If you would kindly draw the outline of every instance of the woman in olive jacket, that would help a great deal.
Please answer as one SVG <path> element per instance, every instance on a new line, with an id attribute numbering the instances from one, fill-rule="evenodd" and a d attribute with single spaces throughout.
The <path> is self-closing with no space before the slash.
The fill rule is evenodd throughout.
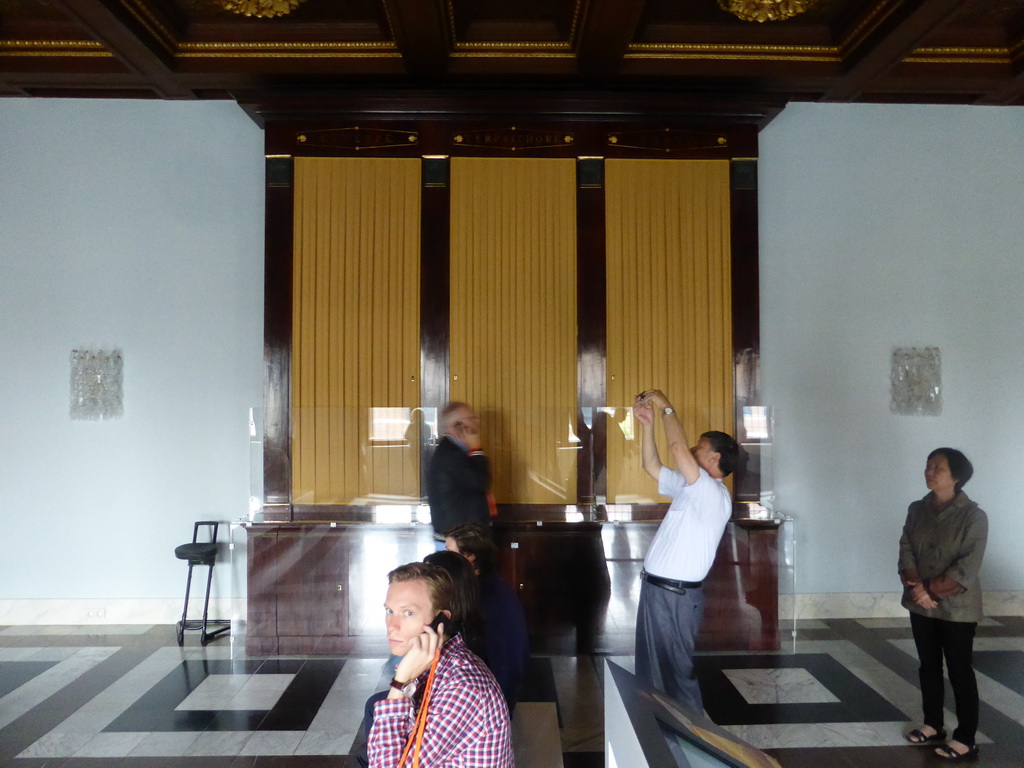
<path id="1" fill-rule="evenodd" d="M 975 739 L 978 722 L 979 698 L 971 658 L 976 627 L 982 616 L 982 593 L 979 574 L 987 540 L 988 524 L 986 513 L 961 490 L 974 473 L 970 461 L 958 450 L 943 447 L 928 455 L 924 478 L 930 491 L 925 497 L 910 504 L 899 547 L 899 570 L 904 589 L 902 603 L 910 612 L 912 630 L 921 666 L 919 670 L 924 716 L 924 726 L 910 731 L 905 738 L 915 744 L 945 741 L 946 735 L 943 725 L 943 656 L 954 693 L 957 725 L 950 740 L 934 749 L 938 756 L 955 761 L 978 753 Z"/>

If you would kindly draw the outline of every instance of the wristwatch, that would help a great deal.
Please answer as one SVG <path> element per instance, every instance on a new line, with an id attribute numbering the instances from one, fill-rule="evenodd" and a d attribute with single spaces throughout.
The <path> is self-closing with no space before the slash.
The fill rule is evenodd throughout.
<path id="1" fill-rule="evenodd" d="M 402 693 L 402 695 L 408 698 L 412 698 L 417 690 L 417 679 L 407 682 L 402 682 L 393 677 L 390 683 L 390 687 L 395 689 Z"/>
<path id="2" fill-rule="evenodd" d="M 676 411 L 671 407 L 667 407 L 663 409 L 662 410 L 663 415 L 667 415 L 672 414 Z"/>

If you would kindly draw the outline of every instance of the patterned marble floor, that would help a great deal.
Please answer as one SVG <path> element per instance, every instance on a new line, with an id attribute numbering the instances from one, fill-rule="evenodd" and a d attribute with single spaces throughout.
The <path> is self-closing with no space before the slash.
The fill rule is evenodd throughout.
<path id="1" fill-rule="evenodd" d="M 351 766 L 350 751 L 359 734 L 363 701 L 382 685 L 380 656 L 247 658 L 238 638 L 222 637 L 203 648 L 193 634 L 180 649 L 169 626 L 110 625 L 86 627 L 0 627 L 0 765 L 21 768 L 112 766 L 166 768 Z M 907 619 L 804 621 L 779 653 L 700 655 L 697 665 L 709 718 L 772 755 L 786 768 L 888 766 L 900 768 L 946 764 L 925 748 L 908 746 L 902 735 L 919 710 L 916 663 Z M 512 726 L 519 768 L 596 768 L 604 765 L 603 740 L 602 656 L 535 656 Z M 1024 617 L 989 619 L 978 630 L 976 660 L 982 703 L 979 765 L 997 768 L 1024 767 Z M 608 655 L 628 669 L 633 665 L 625 646 Z"/>

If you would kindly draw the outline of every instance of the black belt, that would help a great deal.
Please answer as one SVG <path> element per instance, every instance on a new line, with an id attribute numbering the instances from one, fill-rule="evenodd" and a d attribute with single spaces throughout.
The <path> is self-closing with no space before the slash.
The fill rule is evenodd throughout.
<path id="1" fill-rule="evenodd" d="M 640 577 L 653 585 L 674 591 L 683 592 L 687 589 L 697 589 L 702 587 L 703 581 L 693 582 L 663 578 L 650 574 L 643 569 Z"/>

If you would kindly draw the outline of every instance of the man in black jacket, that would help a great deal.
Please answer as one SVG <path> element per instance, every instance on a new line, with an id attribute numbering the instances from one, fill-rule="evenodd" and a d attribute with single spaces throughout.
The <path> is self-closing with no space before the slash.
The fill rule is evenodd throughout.
<path id="1" fill-rule="evenodd" d="M 440 418 L 441 439 L 436 447 L 427 476 L 427 492 L 435 538 L 441 542 L 445 541 L 445 532 L 459 524 L 473 522 L 489 527 L 488 491 L 490 484 L 490 473 L 488 461 L 480 448 L 479 420 L 472 408 L 466 403 L 452 402 L 445 407 Z"/>

